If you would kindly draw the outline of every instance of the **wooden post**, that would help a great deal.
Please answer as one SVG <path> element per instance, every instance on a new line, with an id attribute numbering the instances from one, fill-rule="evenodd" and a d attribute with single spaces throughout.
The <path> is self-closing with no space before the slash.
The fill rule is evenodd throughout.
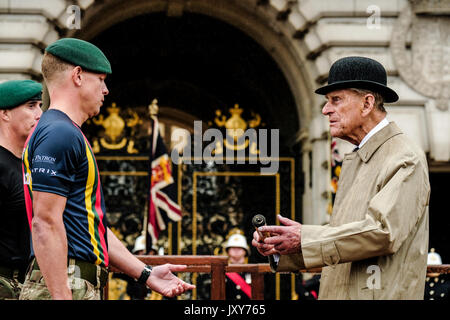
<path id="1" fill-rule="evenodd" d="M 103 290 L 103 295 L 102 300 L 109 300 L 109 277 Z"/>
<path id="2" fill-rule="evenodd" d="M 252 300 L 264 300 L 264 273 L 254 272 L 251 273 L 252 284 L 251 282 L 252 294 Z"/>
<path id="3" fill-rule="evenodd" d="M 225 285 L 225 264 L 217 263 L 212 263 L 211 266 L 211 300 L 225 300 L 226 298 Z"/>

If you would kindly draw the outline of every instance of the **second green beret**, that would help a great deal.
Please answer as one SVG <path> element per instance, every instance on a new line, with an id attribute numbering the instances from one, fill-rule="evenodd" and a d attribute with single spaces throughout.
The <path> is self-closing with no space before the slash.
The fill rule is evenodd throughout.
<path id="1" fill-rule="evenodd" d="M 62 38 L 51 44 L 45 49 L 47 52 L 65 61 L 77 66 L 81 66 L 83 68 L 96 73 L 112 73 L 111 67 L 110 63 L 102 51 L 96 46 L 89 42 L 74 38 Z"/>
<path id="2" fill-rule="evenodd" d="M 42 89 L 42 85 L 36 81 L 30 80 L 13 80 L 0 83 L 0 109 L 11 109 L 21 105 L 31 100 L 41 100 Z"/>

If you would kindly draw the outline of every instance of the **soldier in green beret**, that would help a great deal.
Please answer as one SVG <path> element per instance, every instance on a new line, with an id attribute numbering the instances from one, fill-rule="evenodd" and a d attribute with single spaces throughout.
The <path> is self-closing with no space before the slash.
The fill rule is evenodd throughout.
<path id="1" fill-rule="evenodd" d="M 195 287 L 177 278 L 172 272 L 186 271 L 186 266 L 169 264 L 153 267 L 146 265 L 129 252 L 123 244 L 108 227 L 101 183 L 94 154 L 81 129 L 82 124 L 88 119 L 98 114 L 106 96 L 109 92 L 105 82 L 106 75 L 111 73 L 111 66 L 107 58 L 99 48 L 89 42 L 72 38 L 65 38 L 57 41 L 46 48 L 42 63 L 42 72 L 50 95 L 50 107 L 44 114 L 25 147 L 23 160 L 24 180 L 29 192 L 25 195 L 29 222 L 32 227 L 32 256 L 34 257 L 26 277 L 20 299 L 101 299 L 101 294 L 108 278 L 107 267 L 113 266 L 153 290 L 169 297 L 178 295 Z"/>
<path id="2" fill-rule="evenodd" d="M 41 108 L 41 97 L 42 85 L 32 80 L 14 80 L 1 83 L 0 88 L 0 214 L 1 218 L 0 229 L 0 299 L 18 299 L 28 264 L 30 252 L 30 236 L 25 207 L 21 158 L 26 139 L 37 123 L 42 113 Z"/>

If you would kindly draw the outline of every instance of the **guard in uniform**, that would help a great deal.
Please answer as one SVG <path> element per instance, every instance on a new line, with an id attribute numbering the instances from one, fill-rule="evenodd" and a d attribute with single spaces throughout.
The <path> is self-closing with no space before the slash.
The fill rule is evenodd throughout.
<path id="1" fill-rule="evenodd" d="M 226 300 L 251 300 L 251 273 L 242 273 L 228 272 L 226 275 Z M 250 251 L 245 237 L 241 232 L 230 234 L 224 247 L 228 255 L 230 264 L 245 264 Z"/>
<path id="2" fill-rule="evenodd" d="M 449 275 L 447 274 L 431 273 L 433 274 L 427 274 L 426 280 L 424 300 L 441 300 L 450 301 L 450 286 Z M 428 258 L 427 265 L 438 265 L 442 264 L 442 260 L 439 254 L 438 254 L 433 247 L 428 254 Z"/>
<path id="3" fill-rule="evenodd" d="M 0 217 L 1 221 L 0 226 L 0 300 L 7 299 L 17 299 L 20 293 L 24 279 L 30 253 L 30 233 L 27 220 L 23 188 L 21 156 L 26 139 L 37 123 L 42 113 L 41 108 L 41 99 L 42 85 L 32 80 L 12 80 L 0 84 Z"/>
<path id="4" fill-rule="evenodd" d="M 320 283 L 320 274 L 314 274 L 309 278 L 305 280 L 303 273 L 298 273 L 296 276 L 296 298 L 293 300 L 317 300 L 319 291 Z"/>

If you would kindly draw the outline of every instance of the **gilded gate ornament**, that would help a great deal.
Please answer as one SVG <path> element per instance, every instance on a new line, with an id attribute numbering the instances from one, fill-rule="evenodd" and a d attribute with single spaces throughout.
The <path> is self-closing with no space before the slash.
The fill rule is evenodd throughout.
<path id="1" fill-rule="evenodd" d="M 231 116 L 228 120 L 225 115 L 223 115 L 221 110 L 216 110 L 216 117 L 213 122 L 219 127 L 223 127 L 227 129 L 227 133 L 233 140 L 232 144 L 226 139 L 224 139 L 223 144 L 226 148 L 234 150 L 242 150 L 248 148 L 251 140 L 246 139 L 241 143 L 239 145 L 240 138 L 244 135 L 247 128 L 254 128 L 258 127 L 261 123 L 261 118 L 259 114 L 252 113 L 253 118 L 247 122 L 240 116 L 244 110 L 240 108 L 238 104 L 235 104 L 234 107 L 229 109 Z M 252 142 L 250 146 L 250 154 L 258 154 L 257 146 L 256 142 Z M 215 154 L 219 154 L 223 153 L 223 147 L 221 142 L 217 142 L 216 145 Z"/>
<path id="2" fill-rule="evenodd" d="M 106 108 L 109 114 L 105 119 L 102 114 L 97 117 L 92 119 L 93 123 L 98 126 L 102 126 L 105 130 L 105 136 L 99 139 L 95 138 L 93 141 L 93 149 L 94 153 L 99 153 L 102 147 L 109 150 L 118 150 L 127 147 L 127 153 L 134 154 L 140 152 L 134 148 L 135 141 L 131 138 L 124 137 L 126 127 L 130 127 L 130 128 L 142 123 L 136 112 L 129 110 L 130 117 L 125 120 L 120 116 L 120 108 L 117 107 L 116 103 L 112 103 L 110 107 Z"/>

